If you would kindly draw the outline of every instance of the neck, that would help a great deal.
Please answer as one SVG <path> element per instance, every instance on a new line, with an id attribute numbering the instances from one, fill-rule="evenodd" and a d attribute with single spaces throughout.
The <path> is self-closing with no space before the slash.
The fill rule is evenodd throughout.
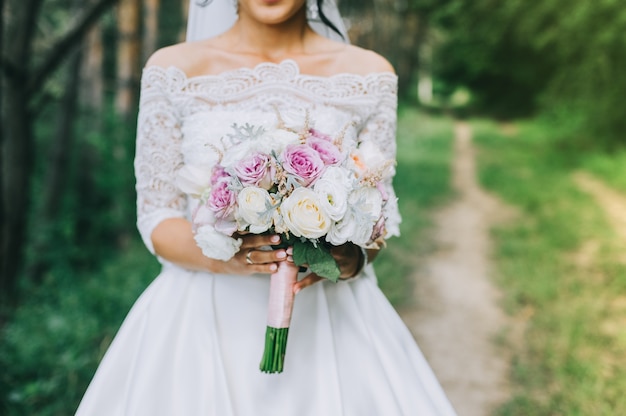
<path id="1" fill-rule="evenodd" d="M 287 21 L 276 24 L 265 24 L 251 18 L 245 14 L 241 14 L 238 20 L 230 32 L 231 45 L 232 49 L 247 54 L 257 55 L 268 61 L 278 62 L 293 55 L 306 53 L 308 41 L 314 33 L 307 24 L 306 9 L 302 8 L 299 12 Z"/>

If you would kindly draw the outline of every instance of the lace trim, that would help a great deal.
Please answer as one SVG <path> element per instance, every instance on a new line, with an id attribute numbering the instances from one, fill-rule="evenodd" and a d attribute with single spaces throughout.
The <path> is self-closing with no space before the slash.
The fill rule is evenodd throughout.
<path id="1" fill-rule="evenodd" d="M 374 73 L 369 75 L 339 74 L 327 77 L 300 74 L 297 64 L 288 59 L 279 64 L 263 63 L 251 69 L 244 68 L 213 75 L 189 77 L 179 68 L 148 67 L 144 70 L 138 121 L 135 166 L 137 197 L 138 227 L 147 247 L 153 252 L 151 237 L 152 231 L 163 219 L 187 216 L 187 197 L 176 185 L 176 174 L 184 164 L 183 142 L 206 139 L 201 131 L 196 134 L 183 134 L 182 127 L 190 116 L 201 111 L 227 110 L 247 113 L 251 111 L 269 111 L 277 105 L 287 108 L 313 104 L 337 109 L 352 115 L 360 142 L 376 141 L 386 158 L 394 159 L 396 150 L 395 138 L 397 97 L 397 77 L 391 73 Z M 400 218 L 391 181 L 385 184 L 391 198 L 385 210 L 389 235 L 398 235 Z"/>
<path id="2" fill-rule="evenodd" d="M 240 68 L 227 71 L 214 75 L 199 75 L 190 77 L 178 67 L 170 66 L 166 68 L 158 66 L 152 66 L 144 68 L 142 80 L 150 84 L 160 84 L 164 86 L 164 90 L 174 94 L 184 92 L 203 95 L 213 102 L 232 102 L 254 93 L 261 89 L 278 85 L 283 87 L 288 86 L 298 95 L 305 95 L 311 97 L 314 102 L 320 99 L 340 99 L 391 94 L 395 98 L 397 91 L 397 76 L 390 72 L 377 72 L 365 75 L 342 73 L 326 76 L 321 76 L 302 74 L 297 63 L 289 59 L 279 63 L 263 62 L 252 68 Z"/>

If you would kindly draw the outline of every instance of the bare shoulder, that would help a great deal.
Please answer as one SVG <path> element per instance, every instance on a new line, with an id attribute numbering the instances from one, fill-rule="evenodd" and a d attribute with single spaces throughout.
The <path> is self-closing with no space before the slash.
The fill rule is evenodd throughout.
<path id="1" fill-rule="evenodd" d="M 340 64 L 342 68 L 340 72 L 344 72 L 353 73 L 361 75 L 365 75 L 373 73 L 382 73 L 386 72 L 395 73 L 393 66 L 384 57 L 373 51 L 369 50 L 353 45 L 349 45 L 341 55 Z"/>
<path id="2" fill-rule="evenodd" d="M 164 68 L 175 67 L 181 70 L 188 76 L 210 73 L 211 69 L 209 64 L 213 61 L 214 56 L 217 52 L 208 41 L 200 41 L 196 42 L 190 42 L 180 43 L 159 49 L 149 58 L 145 66 L 147 68 L 152 66 L 156 66 Z"/>
<path id="3" fill-rule="evenodd" d="M 194 55 L 189 53 L 191 51 L 188 43 L 184 43 L 177 44 L 165 47 L 158 50 L 152 54 L 146 63 L 145 67 L 147 68 L 152 66 L 156 66 L 166 68 L 173 66 L 177 67 L 182 70 L 186 69 L 180 65 L 185 66 L 189 64 L 188 60 L 190 56 Z"/>

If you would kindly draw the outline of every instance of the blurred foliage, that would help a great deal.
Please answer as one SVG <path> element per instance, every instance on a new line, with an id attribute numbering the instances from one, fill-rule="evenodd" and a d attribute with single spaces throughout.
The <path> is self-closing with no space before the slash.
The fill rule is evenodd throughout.
<path id="1" fill-rule="evenodd" d="M 0 413 L 9 416 L 33 415 L 48 416 L 63 416 L 73 414 L 99 362 L 132 304 L 158 271 L 158 264 L 136 238 L 125 249 L 99 258 L 100 269 L 93 271 L 82 271 L 70 266 L 64 267 L 58 265 L 40 286 L 29 290 L 29 295 L 15 313 L 12 320 L 2 330 L 0 348 L 0 365 L 3 369 L 0 379 Z"/>
<path id="2" fill-rule="evenodd" d="M 41 260 L 52 268 L 59 266 L 89 270 L 94 267 L 103 256 L 124 247 L 135 227 L 135 201 L 133 164 L 135 131 L 133 125 L 119 123 L 111 109 L 96 117 L 104 118 L 103 127 L 95 129 L 92 122 L 96 116 L 87 111 L 78 117 L 74 127 L 77 139 L 74 146 L 66 150 L 69 154 L 66 184 L 57 218 L 52 223 L 40 223 L 38 216 L 47 170 L 45 156 L 49 151 L 48 129 L 54 125 L 55 111 L 46 111 L 37 127 L 37 146 L 40 151 L 32 188 L 33 207 L 30 221 L 31 225 L 26 263 Z M 46 247 L 44 251 L 37 248 Z"/>
<path id="3" fill-rule="evenodd" d="M 608 158 L 606 155 L 595 152 L 586 157 L 583 168 L 591 172 L 595 175 L 601 178 L 609 185 L 626 195 L 626 149 L 621 149 L 613 153 Z"/>
<path id="4" fill-rule="evenodd" d="M 428 116 L 412 107 L 404 106 L 400 110 L 398 126 L 398 162 L 394 184 L 402 217 L 401 237 L 389 239 L 389 248 L 382 251 L 374 264 L 376 269 L 380 287 L 395 306 L 401 306 L 412 298 L 412 277 L 420 265 L 420 257 L 432 249 L 427 238 L 418 238 L 428 233 L 432 224 L 429 212 L 447 200 L 451 193 L 450 186 L 450 168 L 452 156 L 453 122 L 450 118 Z"/>
<path id="5" fill-rule="evenodd" d="M 550 0 L 538 2 L 519 0 L 478 0 L 474 1 L 450 0 L 441 3 L 432 14 L 432 23 L 442 31 L 444 40 L 436 50 L 432 65 L 435 76 L 451 91 L 460 86 L 469 87 L 474 95 L 474 105 L 476 109 L 504 118 L 522 116 L 540 112 L 547 115 L 561 124 L 573 127 L 563 138 L 577 148 L 599 147 L 610 148 L 625 144 L 626 119 L 621 108 L 622 91 L 626 90 L 626 79 L 622 75 L 626 62 L 626 9 L 620 0 Z"/>
<path id="6" fill-rule="evenodd" d="M 54 146 L 67 68 L 63 65 L 45 85 L 34 105 L 38 116 L 32 120 L 35 134 L 34 173 L 30 186 L 31 202 L 28 213 L 29 223 L 24 270 L 19 281 L 20 301 L 15 310 L 1 304 L 0 318 L 0 415 L 72 415 L 101 358 L 131 305 L 158 271 L 158 264 L 139 242 L 136 229 L 134 178 L 133 165 L 136 125 L 135 119 L 123 120 L 115 114 L 112 103 L 116 88 L 116 17 L 111 11 L 101 20 L 104 49 L 104 82 L 106 96 L 103 111 L 95 112 L 88 103 L 83 103 L 74 116 L 72 145 L 63 150 L 67 153 L 63 187 L 60 191 L 60 207 L 52 222 L 43 220 L 41 214 L 50 166 L 49 156 Z M 56 0 L 45 2 L 38 28 L 34 56 L 46 50 L 64 30 L 74 15 L 68 11 L 71 1 Z M 174 44 L 181 28 L 180 2 L 166 2 L 161 10 L 161 45 Z M 26 278 L 33 264 L 43 265 L 42 274 L 35 279 Z"/>

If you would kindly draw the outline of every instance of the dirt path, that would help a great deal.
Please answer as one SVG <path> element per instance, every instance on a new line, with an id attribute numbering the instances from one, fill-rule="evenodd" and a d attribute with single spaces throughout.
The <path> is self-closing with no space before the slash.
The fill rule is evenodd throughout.
<path id="1" fill-rule="evenodd" d="M 414 304 L 401 309 L 400 313 L 411 330 L 456 410 L 460 416 L 486 416 L 510 396 L 510 387 L 508 383 L 510 355 L 496 340 L 504 338 L 512 323 L 499 306 L 499 294 L 490 278 L 490 226 L 511 216 L 511 211 L 479 187 L 476 176 L 470 126 L 464 123 L 458 123 L 455 132 L 455 154 L 452 179 L 457 198 L 437 213 L 433 238 L 436 248 L 420 267 L 414 277 L 415 285 Z"/>

